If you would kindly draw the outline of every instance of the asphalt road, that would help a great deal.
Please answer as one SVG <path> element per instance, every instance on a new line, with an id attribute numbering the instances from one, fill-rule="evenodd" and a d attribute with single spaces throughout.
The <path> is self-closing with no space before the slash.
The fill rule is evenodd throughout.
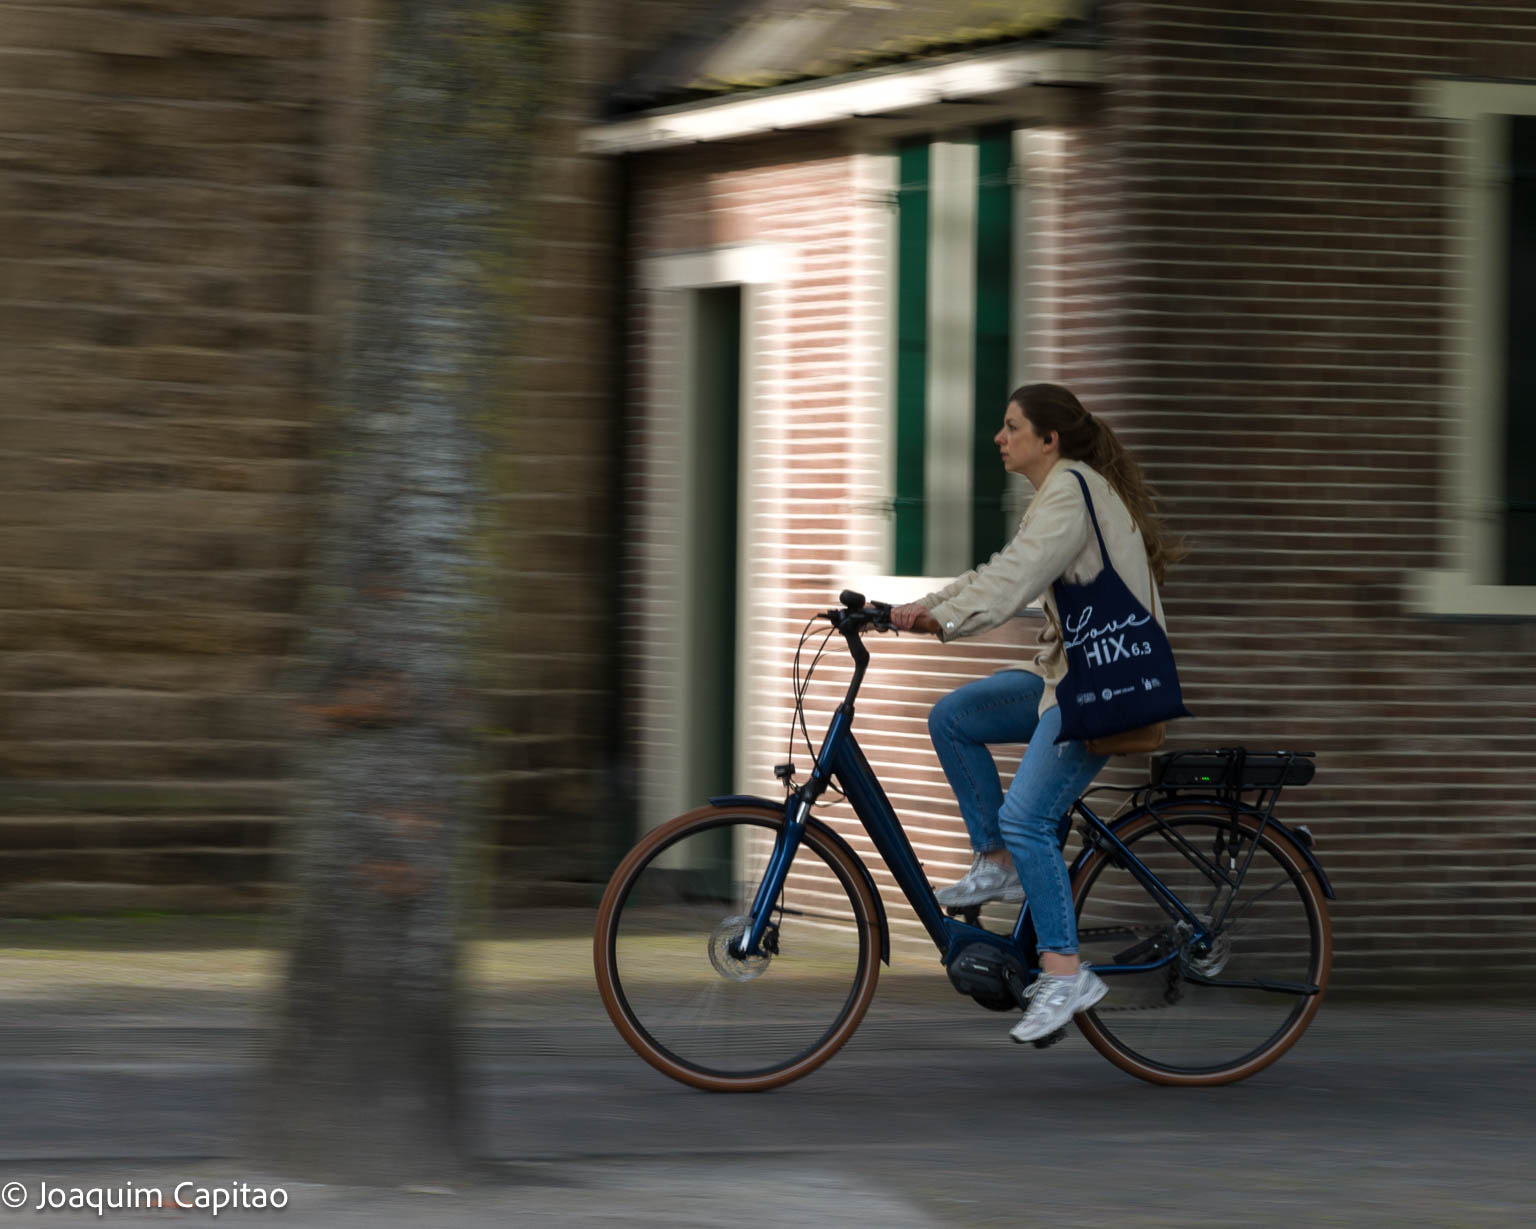
<path id="1" fill-rule="evenodd" d="M 780 1091 L 753 1096 L 706 1095 L 671 1083 L 631 1055 L 587 996 L 476 1028 L 471 1040 L 484 1154 L 499 1163 L 486 1186 L 448 1190 L 376 1191 L 294 1184 L 241 1166 L 235 1127 L 263 1034 L 251 1023 L 100 1018 L 0 1027 L 0 1182 L 23 1182 L 34 1206 L 42 1181 L 62 1190 L 158 1185 L 168 1197 L 177 1180 L 210 1189 L 241 1181 L 286 1190 L 285 1210 L 224 1211 L 217 1225 L 462 1226 L 479 1225 L 894 1226 L 1437 1226 L 1479 1229 L 1536 1224 L 1536 1058 L 1528 1013 L 1517 1008 L 1399 1008 L 1328 1004 L 1300 1045 L 1266 1073 L 1226 1089 L 1170 1090 L 1139 1083 L 1110 1066 L 1077 1036 L 1045 1052 L 1007 1042 L 1008 1017 L 975 1009 L 935 977 L 925 988 L 880 998 L 851 1044 L 819 1072 Z M 168 1215 L 202 1220 L 208 1211 L 0 1211 L 0 1225 L 164 1225 Z"/>

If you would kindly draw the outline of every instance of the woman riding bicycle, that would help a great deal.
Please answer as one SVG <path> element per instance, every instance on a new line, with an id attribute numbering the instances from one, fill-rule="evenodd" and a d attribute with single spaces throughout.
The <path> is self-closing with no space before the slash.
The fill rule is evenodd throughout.
<path id="1" fill-rule="evenodd" d="M 936 635 L 944 642 L 980 634 L 1013 618 L 1036 599 L 1043 599 L 1046 622 L 1034 662 L 964 685 L 933 706 L 928 725 L 939 760 L 959 803 L 975 855 L 968 874 L 936 894 L 941 905 L 975 906 L 994 899 L 1027 900 L 1040 945 L 1042 975 L 1031 989 L 1030 1007 L 1009 1035 L 1020 1043 L 1047 1036 L 1104 997 L 1105 984 L 1080 962 L 1074 908 L 1057 833 L 1062 814 L 1108 761 L 1079 741 L 1055 742 L 1062 723 L 1054 692 L 1067 670 L 1052 582 L 1086 583 L 1102 570 L 1103 561 L 1082 488 L 1072 472 L 1085 480 L 1111 564 L 1135 595 L 1150 594 L 1146 607 L 1166 630 L 1157 587 L 1179 552 L 1157 518 L 1153 498 L 1139 467 L 1108 426 L 1091 415 L 1067 388 L 1032 383 L 1011 394 L 1002 428 L 995 437 L 1006 471 L 1026 476 L 1037 491 L 1012 541 L 987 562 L 934 593 L 891 611 L 896 627 Z M 1005 796 L 988 744 L 1027 742 L 1022 762 Z"/>

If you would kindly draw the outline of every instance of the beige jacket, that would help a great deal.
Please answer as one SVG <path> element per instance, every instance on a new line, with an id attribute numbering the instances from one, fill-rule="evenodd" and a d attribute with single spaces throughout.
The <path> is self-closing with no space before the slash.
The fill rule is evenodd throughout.
<path id="1" fill-rule="evenodd" d="M 1123 502 L 1103 477 L 1083 462 L 1063 459 L 1055 463 L 1026 511 L 1015 537 L 987 562 L 921 600 L 938 624 L 940 639 L 946 642 L 983 633 L 1022 613 L 1030 603 L 1042 598 L 1047 618 L 1039 640 L 1041 649 L 1030 666 L 1017 666 L 1042 676 L 1046 685 L 1039 712 L 1043 713 L 1055 704 L 1055 687 L 1067 672 L 1052 584 L 1058 577 L 1079 584 L 1092 580 L 1102 569 L 1101 554 L 1078 482 L 1067 471 L 1081 472 L 1087 482 L 1104 540 L 1116 571 L 1140 602 L 1147 603 L 1160 626 L 1166 627 L 1161 601 L 1152 579 L 1143 538 Z"/>

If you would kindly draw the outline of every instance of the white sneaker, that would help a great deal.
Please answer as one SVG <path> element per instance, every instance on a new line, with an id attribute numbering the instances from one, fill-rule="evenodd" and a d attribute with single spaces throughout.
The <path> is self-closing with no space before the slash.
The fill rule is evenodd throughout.
<path id="1" fill-rule="evenodd" d="M 991 861 L 982 854 L 975 854 L 971 868 L 959 882 L 937 889 L 936 898 L 941 906 L 978 906 L 993 900 L 1018 903 L 1024 900 L 1023 887 L 1016 873 Z"/>
<path id="2" fill-rule="evenodd" d="M 1092 1007 L 1107 994 L 1107 985 L 1084 964 L 1076 975 L 1064 977 L 1042 973 L 1025 992 L 1030 1001 L 1024 1016 L 1010 1031 L 1011 1040 L 1021 1043 L 1032 1041 L 1047 1036 L 1061 1028 L 1076 1014 Z"/>

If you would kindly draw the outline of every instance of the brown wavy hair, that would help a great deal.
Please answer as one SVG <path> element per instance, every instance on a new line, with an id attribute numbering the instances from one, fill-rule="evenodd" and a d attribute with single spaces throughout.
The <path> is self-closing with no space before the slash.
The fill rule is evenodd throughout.
<path id="1" fill-rule="evenodd" d="M 1138 463 L 1107 424 L 1091 415 L 1070 390 L 1056 384 L 1040 383 L 1021 386 L 1009 397 L 1009 404 L 1017 404 L 1040 436 L 1053 433 L 1059 437 L 1061 457 L 1085 462 L 1108 481 L 1127 507 L 1143 537 L 1152 574 L 1161 587 L 1168 569 L 1188 554 L 1182 540 L 1172 537 L 1163 525 L 1156 508 L 1156 492 L 1148 484 Z"/>

